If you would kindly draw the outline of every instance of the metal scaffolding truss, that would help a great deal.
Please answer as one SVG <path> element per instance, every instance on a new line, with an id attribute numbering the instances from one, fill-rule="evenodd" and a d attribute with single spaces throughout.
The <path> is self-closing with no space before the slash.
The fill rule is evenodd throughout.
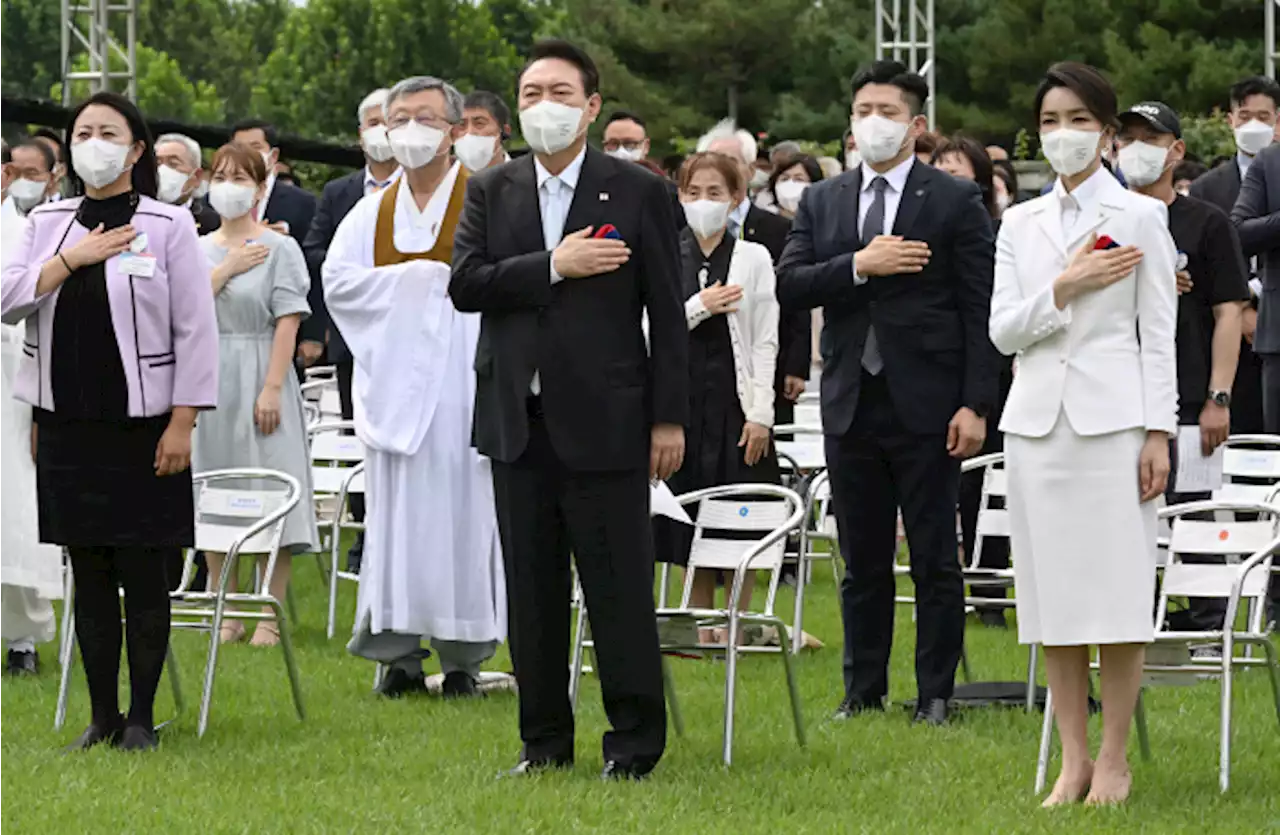
<path id="1" fill-rule="evenodd" d="M 137 0 L 61 0 L 61 41 L 62 97 L 64 106 L 71 103 L 73 82 L 88 80 L 91 92 L 123 88 L 130 99 L 137 98 L 136 50 Z M 88 70 L 72 71 L 73 61 L 82 51 L 88 55 Z M 124 46 L 118 41 L 113 32 L 125 32 Z"/>
<path id="2" fill-rule="evenodd" d="M 1265 6 L 1265 22 L 1264 26 L 1265 36 L 1265 71 L 1267 76 L 1274 79 L 1276 75 L 1276 66 L 1277 60 L 1280 56 L 1277 52 L 1277 37 L 1278 7 L 1280 7 L 1280 0 L 1264 0 Z"/>
<path id="3" fill-rule="evenodd" d="M 924 76 L 930 89 L 930 96 L 925 107 L 930 127 L 935 127 L 935 30 L 934 0 L 876 0 L 876 56 L 881 59 L 890 58 L 905 63 L 910 70 Z M 1268 0 L 1279 4 L 1280 0 Z"/>

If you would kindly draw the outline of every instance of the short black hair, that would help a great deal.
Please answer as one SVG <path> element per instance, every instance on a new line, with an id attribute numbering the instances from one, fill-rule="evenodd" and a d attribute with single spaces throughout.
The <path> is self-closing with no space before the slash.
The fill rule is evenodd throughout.
<path id="1" fill-rule="evenodd" d="M 231 126 L 231 137 L 238 133 L 257 129 L 262 131 L 267 144 L 273 148 L 278 147 L 278 132 L 272 123 L 260 119 L 251 118 L 238 121 Z"/>
<path id="2" fill-rule="evenodd" d="M 492 92 L 483 90 L 476 90 L 465 96 L 463 109 L 480 109 L 484 110 L 498 123 L 503 141 L 508 138 L 507 126 L 511 125 L 511 114 L 510 109 L 500 96 Z"/>
<path id="3" fill-rule="evenodd" d="M 134 192 L 154 199 L 157 193 L 158 173 L 152 135 L 137 105 L 125 96 L 114 92 L 102 91 L 87 98 L 71 112 L 66 128 L 65 145 L 70 146 L 78 118 L 89 105 L 101 105 L 113 109 L 125 119 L 134 142 L 143 142 L 143 153 L 131 169 L 131 179 Z M 72 165 L 66 173 L 71 187 L 71 196 L 82 196 L 85 192 L 84 184 Z"/>
<path id="4" fill-rule="evenodd" d="M 594 61 L 586 51 L 567 41 L 560 39 L 548 39 L 535 42 L 529 51 L 528 59 L 517 78 L 517 84 L 533 63 L 543 59 L 557 59 L 565 61 L 577 67 L 581 74 L 585 95 L 589 97 L 599 92 L 599 71 Z"/>
<path id="5" fill-rule="evenodd" d="M 853 99 L 861 89 L 871 84 L 891 85 L 899 88 L 912 116 L 921 115 L 930 93 L 928 85 L 924 78 L 918 74 L 911 72 L 901 62 L 890 60 L 877 60 L 859 70 L 851 79 L 851 95 Z"/>
<path id="6" fill-rule="evenodd" d="M 1209 170 L 1202 162 L 1185 159 L 1174 167 L 1173 180 L 1175 182 L 1182 180 L 1193 182 Z"/>
<path id="7" fill-rule="evenodd" d="M 994 189 L 994 165 L 984 146 L 975 139 L 965 135 L 957 134 L 940 140 L 932 151 L 931 164 L 936 165 L 944 156 L 957 154 L 967 159 L 974 173 L 976 183 L 979 187 L 984 205 L 993 219 L 997 213 Z"/>
<path id="8" fill-rule="evenodd" d="M 799 164 L 805 171 L 812 183 L 817 183 L 824 179 L 822 168 L 812 155 L 803 154 L 783 156 L 779 159 L 768 179 L 766 187 L 769 193 L 773 194 L 778 180 L 783 173 Z"/>
<path id="9" fill-rule="evenodd" d="M 1275 105 L 1280 109 L 1280 85 L 1273 79 L 1263 76 L 1253 76 L 1241 80 L 1232 86 L 1229 93 L 1230 104 L 1233 109 L 1242 104 L 1248 97 L 1256 95 L 1264 95 L 1270 97 Z"/>
<path id="10" fill-rule="evenodd" d="M 32 132 L 31 137 L 33 139 L 44 138 L 54 143 L 57 147 L 56 156 L 57 162 L 65 162 L 65 145 L 62 137 L 53 128 L 41 127 Z"/>
<path id="11" fill-rule="evenodd" d="M 46 144 L 38 141 L 33 138 L 28 137 L 21 139 L 11 146 L 5 145 L 4 163 L 12 162 L 12 151 L 21 148 L 30 148 L 37 151 L 45 162 L 47 171 L 52 172 L 57 163 L 57 157 L 51 148 Z"/>
<path id="12" fill-rule="evenodd" d="M 621 121 L 630 121 L 635 123 L 647 131 L 647 125 L 644 119 L 637 115 L 628 111 L 619 110 L 611 113 L 604 124 L 606 128 L 613 123 Z"/>
<path id="13" fill-rule="evenodd" d="M 1067 61 L 1054 64 L 1049 68 L 1037 89 L 1034 100 L 1034 116 L 1038 123 L 1044 99 L 1050 90 L 1057 88 L 1065 88 L 1075 93 L 1093 116 L 1105 127 L 1118 127 L 1118 101 L 1114 88 L 1102 73 L 1094 67 L 1078 62 Z"/>

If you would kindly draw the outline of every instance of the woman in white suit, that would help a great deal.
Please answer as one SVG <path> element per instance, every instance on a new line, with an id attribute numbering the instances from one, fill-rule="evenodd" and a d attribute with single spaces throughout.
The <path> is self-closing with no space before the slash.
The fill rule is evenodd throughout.
<path id="1" fill-rule="evenodd" d="M 746 186 L 736 161 L 718 153 L 700 153 L 689 158 L 681 168 L 679 191 L 689 228 L 681 235 L 682 288 L 689 331 L 690 412 L 684 465 L 669 481 L 674 492 L 681 493 L 713 486 L 743 483 L 780 483 L 780 474 L 771 436 L 774 412 L 774 378 L 778 348 L 778 307 L 771 254 L 763 245 L 734 238 L 726 229 L 731 208 L 743 201 Z M 656 552 L 661 560 L 686 565 L 693 529 L 658 519 L 655 523 Z M 695 574 L 691 605 L 710 608 L 716 589 L 714 571 Z M 720 642 L 721 636 L 703 633 L 703 642 Z"/>
<path id="2" fill-rule="evenodd" d="M 999 351 L 1017 355 L 1016 373 L 1000 426 L 1005 436 L 1020 642 L 1042 644 L 1063 748 L 1062 772 L 1045 806 L 1087 798 L 1088 803 L 1121 803 L 1131 786 L 1125 746 L 1140 684 L 1145 645 L 1152 640 L 1156 561 L 1155 498 L 1163 493 L 1169 468 L 1168 438 L 1176 429 L 1175 319 L 1176 315 L 1175 247 L 1167 229 L 1165 205 L 1124 189 L 1101 163 L 1101 149 L 1110 141 L 1117 122 L 1117 100 L 1108 82 L 1093 68 L 1074 62 L 1053 65 L 1038 89 L 1035 104 L 1044 154 L 1058 176 L 1051 192 L 1005 211 L 998 241 L 989 335 Z M 1087 735 L 1088 646 L 1100 645 L 1103 740 L 1096 764 L 1090 758 Z"/>

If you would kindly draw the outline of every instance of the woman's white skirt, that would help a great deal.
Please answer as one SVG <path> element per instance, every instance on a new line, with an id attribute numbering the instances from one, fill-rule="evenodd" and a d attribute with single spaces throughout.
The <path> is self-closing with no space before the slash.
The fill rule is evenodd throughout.
<path id="1" fill-rule="evenodd" d="M 1011 545 L 1014 566 L 1019 642 L 1054 646 L 1152 642 L 1154 629 L 1153 610 L 1157 559 L 1155 502 L 1139 502 L 1138 463 L 1147 432 L 1139 428 L 1090 437 L 1077 435 L 1063 412 L 1052 431 L 1045 437 L 1032 438 L 1006 434 L 1005 442 Z"/>

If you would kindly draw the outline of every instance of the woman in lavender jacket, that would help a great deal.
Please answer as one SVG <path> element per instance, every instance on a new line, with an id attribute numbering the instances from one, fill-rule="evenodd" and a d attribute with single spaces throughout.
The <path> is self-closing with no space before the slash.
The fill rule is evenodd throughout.
<path id="1" fill-rule="evenodd" d="M 68 175 L 78 197 L 39 207 L 31 212 L 21 246 L 3 270 L 0 307 L 5 323 L 26 322 L 22 362 L 14 385 L 17 398 L 32 405 L 37 429 L 38 521 L 41 541 L 68 548 L 76 583 L 76 628 L 92 702 L 92 723 L 71 747 L 77 751 L 105 741 L 128 751 L 155 748 L 152 709 L 169 639 L 169 577 L 183 548 L 194 545 L 194 507 L 189 463 L 192 431 L 198 411 L 216 406 L 218 358 L 217 328 L 206 265 L 190 212 L 155 201 L 157 170 L 151 137 L 136 106 L 117 94 L 99 93 L 74 110 L 66 137 L 74 167 Z M 120 716 L 117 693 L 121 645 L 119 587 L 124 588 L 131 699 L 127 717 Z"/>

